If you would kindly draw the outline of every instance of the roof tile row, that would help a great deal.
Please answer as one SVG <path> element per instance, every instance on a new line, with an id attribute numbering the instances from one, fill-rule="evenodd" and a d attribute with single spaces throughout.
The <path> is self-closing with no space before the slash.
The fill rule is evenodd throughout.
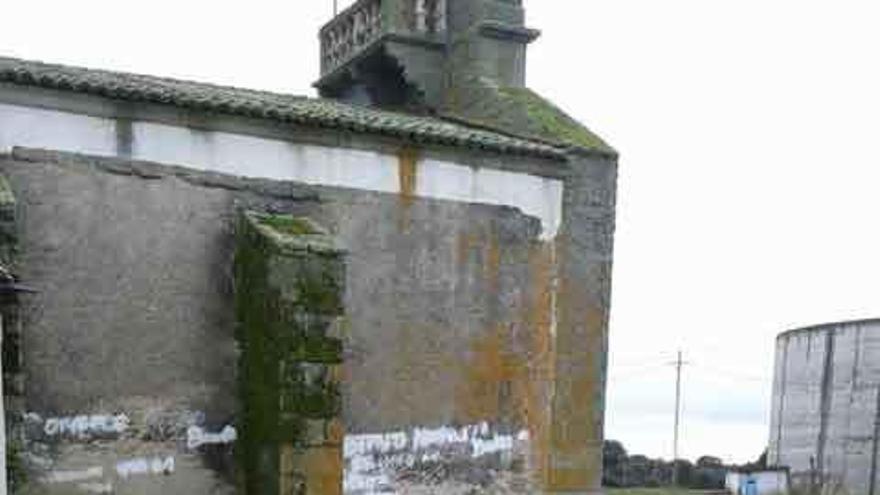
<path id="1" fill-rule="evenodd" d="M 380 110 L 328 100 L 143 75 L 50 64 L 13 58 L 0 57 L 0 82 L 88 94 L 112 99 L 170 105 L 182 108 L 269 120 L 280 123 L 338 129 L 358 133 L 384 135 L 415 142 L 464 147 L 498 152 L 561 159 L 565 156 L 563 149 L 544 142 L 522 138 L 439 118 Z"/>

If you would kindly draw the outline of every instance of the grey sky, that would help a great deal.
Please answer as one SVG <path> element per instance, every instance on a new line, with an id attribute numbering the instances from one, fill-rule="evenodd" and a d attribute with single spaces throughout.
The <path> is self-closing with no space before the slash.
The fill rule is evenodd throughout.
<path id="1" fill-rule="evenodd" d="M 530 24 L 545 33 L 530 49 L 529 84 L 602 135 L 621 152 L 607 424 L 608 437 L 622 440 L 631 451 L 656 456 L 671 456 L 674 352 L 681 347 L 692 364 L 686 367 L 683 454 L 690 458 L 709 453 L 740 462 L 757 457 L 766 444 L 774 335 L 792 326 L 879 315 L 880 237 L 875 216 L 880 210 L 880 86 L 878 2 L 845 0 L 526 0 Z M 305 0 L 230 2 L 152 0 L 148 2 L 32 0 L 4 3 L 0 55 L 155 74 L 311 95 L 318 64 L 317 28 L 331 16 L 332 0 Z"/>

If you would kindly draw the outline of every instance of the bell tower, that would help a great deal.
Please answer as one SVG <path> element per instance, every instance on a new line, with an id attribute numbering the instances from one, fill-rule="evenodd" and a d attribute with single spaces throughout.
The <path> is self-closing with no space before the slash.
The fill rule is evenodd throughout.
<path id="1" fill-rule="evenodd" d="M 451 91 L 465 89 L 460 85 L 473 78 L 490 79 L 503 86 L 523 86 L 525 79 L 525 46 L 537 37 L 538 32 L 524 27 L 524 13 L 520 0 L 359 0 L 326 24 L 320 31 L 321 61 L 321 75 L 316 85 L 322 96 L 367 105 L 431 113 L 441 110 L 449 100 L 448 95 Z"/>
<path id="2" fill-rule="evenodd" d="M 413 110 L 433 107 L 442 100 L 447 33 L 447 0 L 360 0 L 339 14 L 321 29 L 321 76 L 316 85 L 322 96 L 375 106 Z"/>
<path id="3" fill-rule="evenodd" d="M 521 0 L 448 0 L 450 4 L 449 15 L 450 36 L 449 43 L 449 56 L 451 84 L 459 87 L 471 79 L 486 79 L 501 87 L 523 87 L 525 83 L 527 45 L 539 36 L 539 31 L 525 27 L 525 14 Z"/>

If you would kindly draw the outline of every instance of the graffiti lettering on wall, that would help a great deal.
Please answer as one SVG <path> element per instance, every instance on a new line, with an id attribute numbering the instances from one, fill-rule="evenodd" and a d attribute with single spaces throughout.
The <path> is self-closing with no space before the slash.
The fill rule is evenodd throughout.
<path id="1" fill-rule="evenodd" d="M 198 425 L 204 421 L 204 413 L 185 411 L 177 413 L 148 414 L 136 428 L 126 414 L 107 415 L 102 414 L 44 418 L 36 413 L 27 413 L 24 417 L 26 423 L 32 426 L 32 431 L 38 431 L 40 436 L 78 440 L 89 440 L 94 438 L 113 439 L 130 430 L 131 434 L 148 441 L 172 441 L 186 439 L 187 448 L 191 450 L 208 444 L 228 444 L 237 440 L 237 433 L 233 425 L 227 425 L 215 434 Z"/>
<path id="2" fill-rule="evenodd" d="M 56 471 L 50 472 L 47 477 L 47 481 L 50 483 L 66 483 L 83 481 L 104 477 L 104 471 L 103 467 L 93 467 L 91 468 L 82 470 Z"/>
<path id="3" fill-rule="evenodd" d="M 187 409 L 150 407 L 136 408 L 115 414 L 76 414 L 68 416 L 28 413 L 22 417 L 23 431 L 29 445 L 27 459 L 28 465 L 41 483 L 66 485 L 78 493 L 115 494 L 124 484 L 135 483 L 137 478 L 151 476 L 168 476 L 175 472 L 179 454 L 185 458 L 198 453 L 197 449 L 207 446 L 223 446 L 204 453 L 213 459 L 232 459 L 231 445 L 237 440 L 237 430 L 230 424 L 207 427 L 205 414 Z"/>
<path id="4" fill-rule="evenodd" d="M 376 434 L 346 435 L 344 442 L 344 458 L 346 466 L 344 478 L 345 493 L 371 493 L 394 490 L 393 481 L 398 473 L 427 463 L 440 463 L 457 459 L 477 459 L 492 455 L 512 457 L 518 443 L 527 443 L 529 438 L 527 430 L 510 435 L 496 432 L 486 423 L 462 427 L 418 428 L 411 430 Z"/>
<path id="5" fill-rule="evenodd" d="M 103 414 L 93 415 L 84 415 L 60 417 L 51 417 L 44 420 L 39 414 L 29 413 L 24 417 L 30 424 L 42 425 L 42 433 L 49 437 L 70 437 L 80 439 L 85 439 L 93 437 L 101 437 L 116 436 L 124 432 L 128 429 L 130 422 L 129 418 L 125 414 L 107 415 Z"/>
<path id="6" fill-rule="evenodd" d="M 101 465 L 80 470 L 66 470 L 52 471 L 46 476 L 45 481 L 51 484 L 67 484 L 76 483 L 77 488 L 83 491 L 91 493 L 113 493 L 113 484 L 106 481 L 104 469 Z M 137 458 L 120 461 L 116 463 L 115 472 L 118 478 L 124 480 L 135 475 L 171 475 L 175 469 L 175 458 L 171 456 L 157 456 L 149 458 Z"/>
<path id="7" fill-rule="evenodd" d="M 204 424 L 205 418 L 205 414 L 200 411 L 192 411 L 187 409 L 179 410 L 171 410 L 158 408 L 148 410 L 144 416 L 143 423 L 144 421 L 146 431 L 143 437 L 145 440 L 156 441 L 176 440 L 185 436 L 187 428 L 196 425 Z"/>
<path id="8" fill-rule="evenodd" d="M 237 439 L 237 434 L 234 427 L 227 425 L 218 433 L 208 433 L 203 428 L 196 426 L 189 427 L 187 431 L 187 445 L 188 449 L 195 449 L 203 445 L 214 444 L 225 444 L 233 442 Z"/>
<path id="9" fill-rule="evenodd" d="M 76 486 L 81 490 L 90 493 L 105 494 L 109 494 L 113 493 L 113 485 L 109 483 L 81 483 Z"/>
<path id="10" fill-rule="evenodd" d="M 154 474 L 159 474 L 168 475 L 174 472 L 175 466 L 175 460 L 172 455 L 167 457 L 139 458 L 118 462 L 116 466 L 116 472 L 121 478 L 125 479 L 133 475 Z"/>

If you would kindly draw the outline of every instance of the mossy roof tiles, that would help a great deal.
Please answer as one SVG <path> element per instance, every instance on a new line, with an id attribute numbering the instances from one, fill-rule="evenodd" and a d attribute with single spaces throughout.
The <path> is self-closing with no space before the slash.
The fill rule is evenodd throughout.
<path id="1" fill-rule="evenodd" d="M 453 93 L 450 108 L 453 116 L 473 125 L 480 125 L 526 139 L 530 139 L 560 147 L 573 147 L 589 150 L 608 155 L 616 155 L 616 151 L 590 130 L 564 112 L 548 100 L 528 88 L 520 87 L 503 87 L 486 78 L 476 78 L 462 83 L 460 90 Z"/>
<path id="2" fill-rule="evenodd" d="M 193 110 L 263 119 L 283 124 L 292 124 L 342 130 L 357 133 L 389 136 L 409 141 L 486 150 L 502 153 L 537 156 L 563 160 L 566 149 L 535 139 L 529 139 L 441 118 L 386 111 L 328 100 L 144 75 L 51 64 L 14 58 L 0 57 L 0 82 L 94 95 L 111 99 L 169 105 Z"/>

